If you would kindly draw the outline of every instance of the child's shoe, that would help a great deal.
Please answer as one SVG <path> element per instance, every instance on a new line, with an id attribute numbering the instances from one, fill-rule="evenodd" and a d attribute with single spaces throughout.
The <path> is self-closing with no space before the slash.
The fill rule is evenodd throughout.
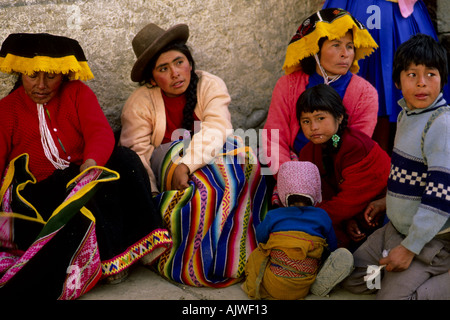
<path id="1" fill-rule="evenodd" d="M 353 270 L 353 262 L 354 262 L 352 253 L 348 250 L 344 248 L 339 248 L 332 252 L 323 265 L 319 271 L 314 283 L 312 285 L 310 289 L 311 293 L 315 295 L 323 297 L 327 295 L 333 288 L 347 277 Z"/>

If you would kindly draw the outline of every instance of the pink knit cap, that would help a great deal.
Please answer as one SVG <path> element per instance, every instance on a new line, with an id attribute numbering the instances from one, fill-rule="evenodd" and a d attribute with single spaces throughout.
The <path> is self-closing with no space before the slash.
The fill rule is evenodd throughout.
<path id="1" fill-rule="evenodd" d="M 310 197 L 314 205 L 322 201 L 321 188 L 321 180 L 319 171 L 316 165 L 310 162 L 302 161 L 287 161 L 280 166 L 278 173 L 277 185 L 279 197 L 282 203 L 286 208 L 287 204 L 287 198 L 289 195 L 296 194 Z"/>

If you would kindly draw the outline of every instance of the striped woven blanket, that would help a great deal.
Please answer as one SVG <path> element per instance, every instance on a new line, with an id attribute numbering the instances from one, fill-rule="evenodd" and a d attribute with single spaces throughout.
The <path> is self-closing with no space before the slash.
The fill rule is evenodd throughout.
<path id="1" fill-rule="evenodd" d="M 183 190 L 165 190 L 158 196 L 159 208 L 166 228 L 170 231 L 173 242 L 173 248 L 161 256 L 157 265 L 158 271 L 165 277 L 177 282 L 192 286 L 224 287 L 242 280 L 247 259 L 257 245 L 255 234 L 255 229 L 267 212 L 266 181 L 261 172 L 261 167 L 253 150 L 245 145 L 240 137 L 229 137 L 223 148 L 223 153 L 215 158 L 213 162 L 191 174 L 190 186 Z M 163 186 L 170 172 L 175 166 L 170 156 L 173 152 L 181 152 L 183 147 L 182 141 L 172 145 L 164 160 L 161 174 Z"/>

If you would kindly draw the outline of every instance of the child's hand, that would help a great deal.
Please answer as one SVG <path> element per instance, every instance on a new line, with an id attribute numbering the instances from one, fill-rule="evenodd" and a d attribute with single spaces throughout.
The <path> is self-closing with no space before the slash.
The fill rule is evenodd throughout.
<path id="1" fill-rule="evenodd" d="M 399 245 L 392 249 L 389 253 L 387 257 L 380 259 L 379 264 L 382 265 L 386 265 L 386 271 L 403 271 L 407 269 L 410 265 L 415 255 L 415 254 L 403 246 Z"/>
<path id="2" fill-rule="evenodd" d="M 347 233 L 353 241 L 358 242 L 362 240 L 366 237 L 365 233 L 361 232 L 361 231 L 356 220 L 352 219 L 351 219 L 347 221 L 346 226 Z"/>
<path id="3" fill-rule="evenodd" d="M 367 207 L 364 213 L 364 217 L 367 224 L 371 227 L 375 227 L 377 226 L 382 215 L 385 213 L 386 209 L 386 197 L 379 199 L 371 202 Z"/>

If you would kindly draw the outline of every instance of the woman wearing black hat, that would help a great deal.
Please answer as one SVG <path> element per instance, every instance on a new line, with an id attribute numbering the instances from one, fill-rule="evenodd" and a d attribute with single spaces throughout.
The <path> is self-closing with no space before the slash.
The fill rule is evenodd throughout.
<path id="1" fill-rule="evenodd" d="M 253 226 L 259 223 L 261 215 L 265 213 L 264 209 L 265 180 L 260 174 L 256 156 L 251 149 L 245 147 L 242 140 L 232 135 L 231 117 L 228 108 L 231 99 L 224 81 L 215 75 L 195 69 L 195 62 L 186 44 L 189 34 L 188 25 L 179 24 L 165 30 L 152 23 L 145 26 L 133 39 L 132 44 L 137 58 L 131 73 L 131 79 L 142 84 L 128 99 L 122 111 L 122 127 L 120 144 L 131 148 L 139 155 L 152 183 L 152 190 L 163 191 L 157 198 L 160 204 L 160 213 L 175 239 L 172 251 L 161 258 L 158 268 L 163 275 L 176 281 L 196 286 L 224 286 L 238 281 L 243 273 L 246 258 L 256 245 Z"/>
<path id="2" fill-rule="evenodd" d="M 172 243 L 167 230 L 163 229 L 161 217 L 157 213 L 152 198 L 148 196 L 150 185 L 138 156 L 131 150 L 123 147 L 115 148 L 114 135 L 92 90 L 80 80 L 87 80 L 93 77 L 83 52 L 77 41 L 69 38 L 47 34 L 10 34 L 0 49 L 0 71 L 19 75 L 14 91 L 0 101 L 0 174 L 2 178 L 0 190 L 0 296 L 8 298 L 44 298 L 75 299 L 89 290 L 103 277 L 113 282 L 123 278 L 130 266 L 142 258 L 150 263 Z"/>

